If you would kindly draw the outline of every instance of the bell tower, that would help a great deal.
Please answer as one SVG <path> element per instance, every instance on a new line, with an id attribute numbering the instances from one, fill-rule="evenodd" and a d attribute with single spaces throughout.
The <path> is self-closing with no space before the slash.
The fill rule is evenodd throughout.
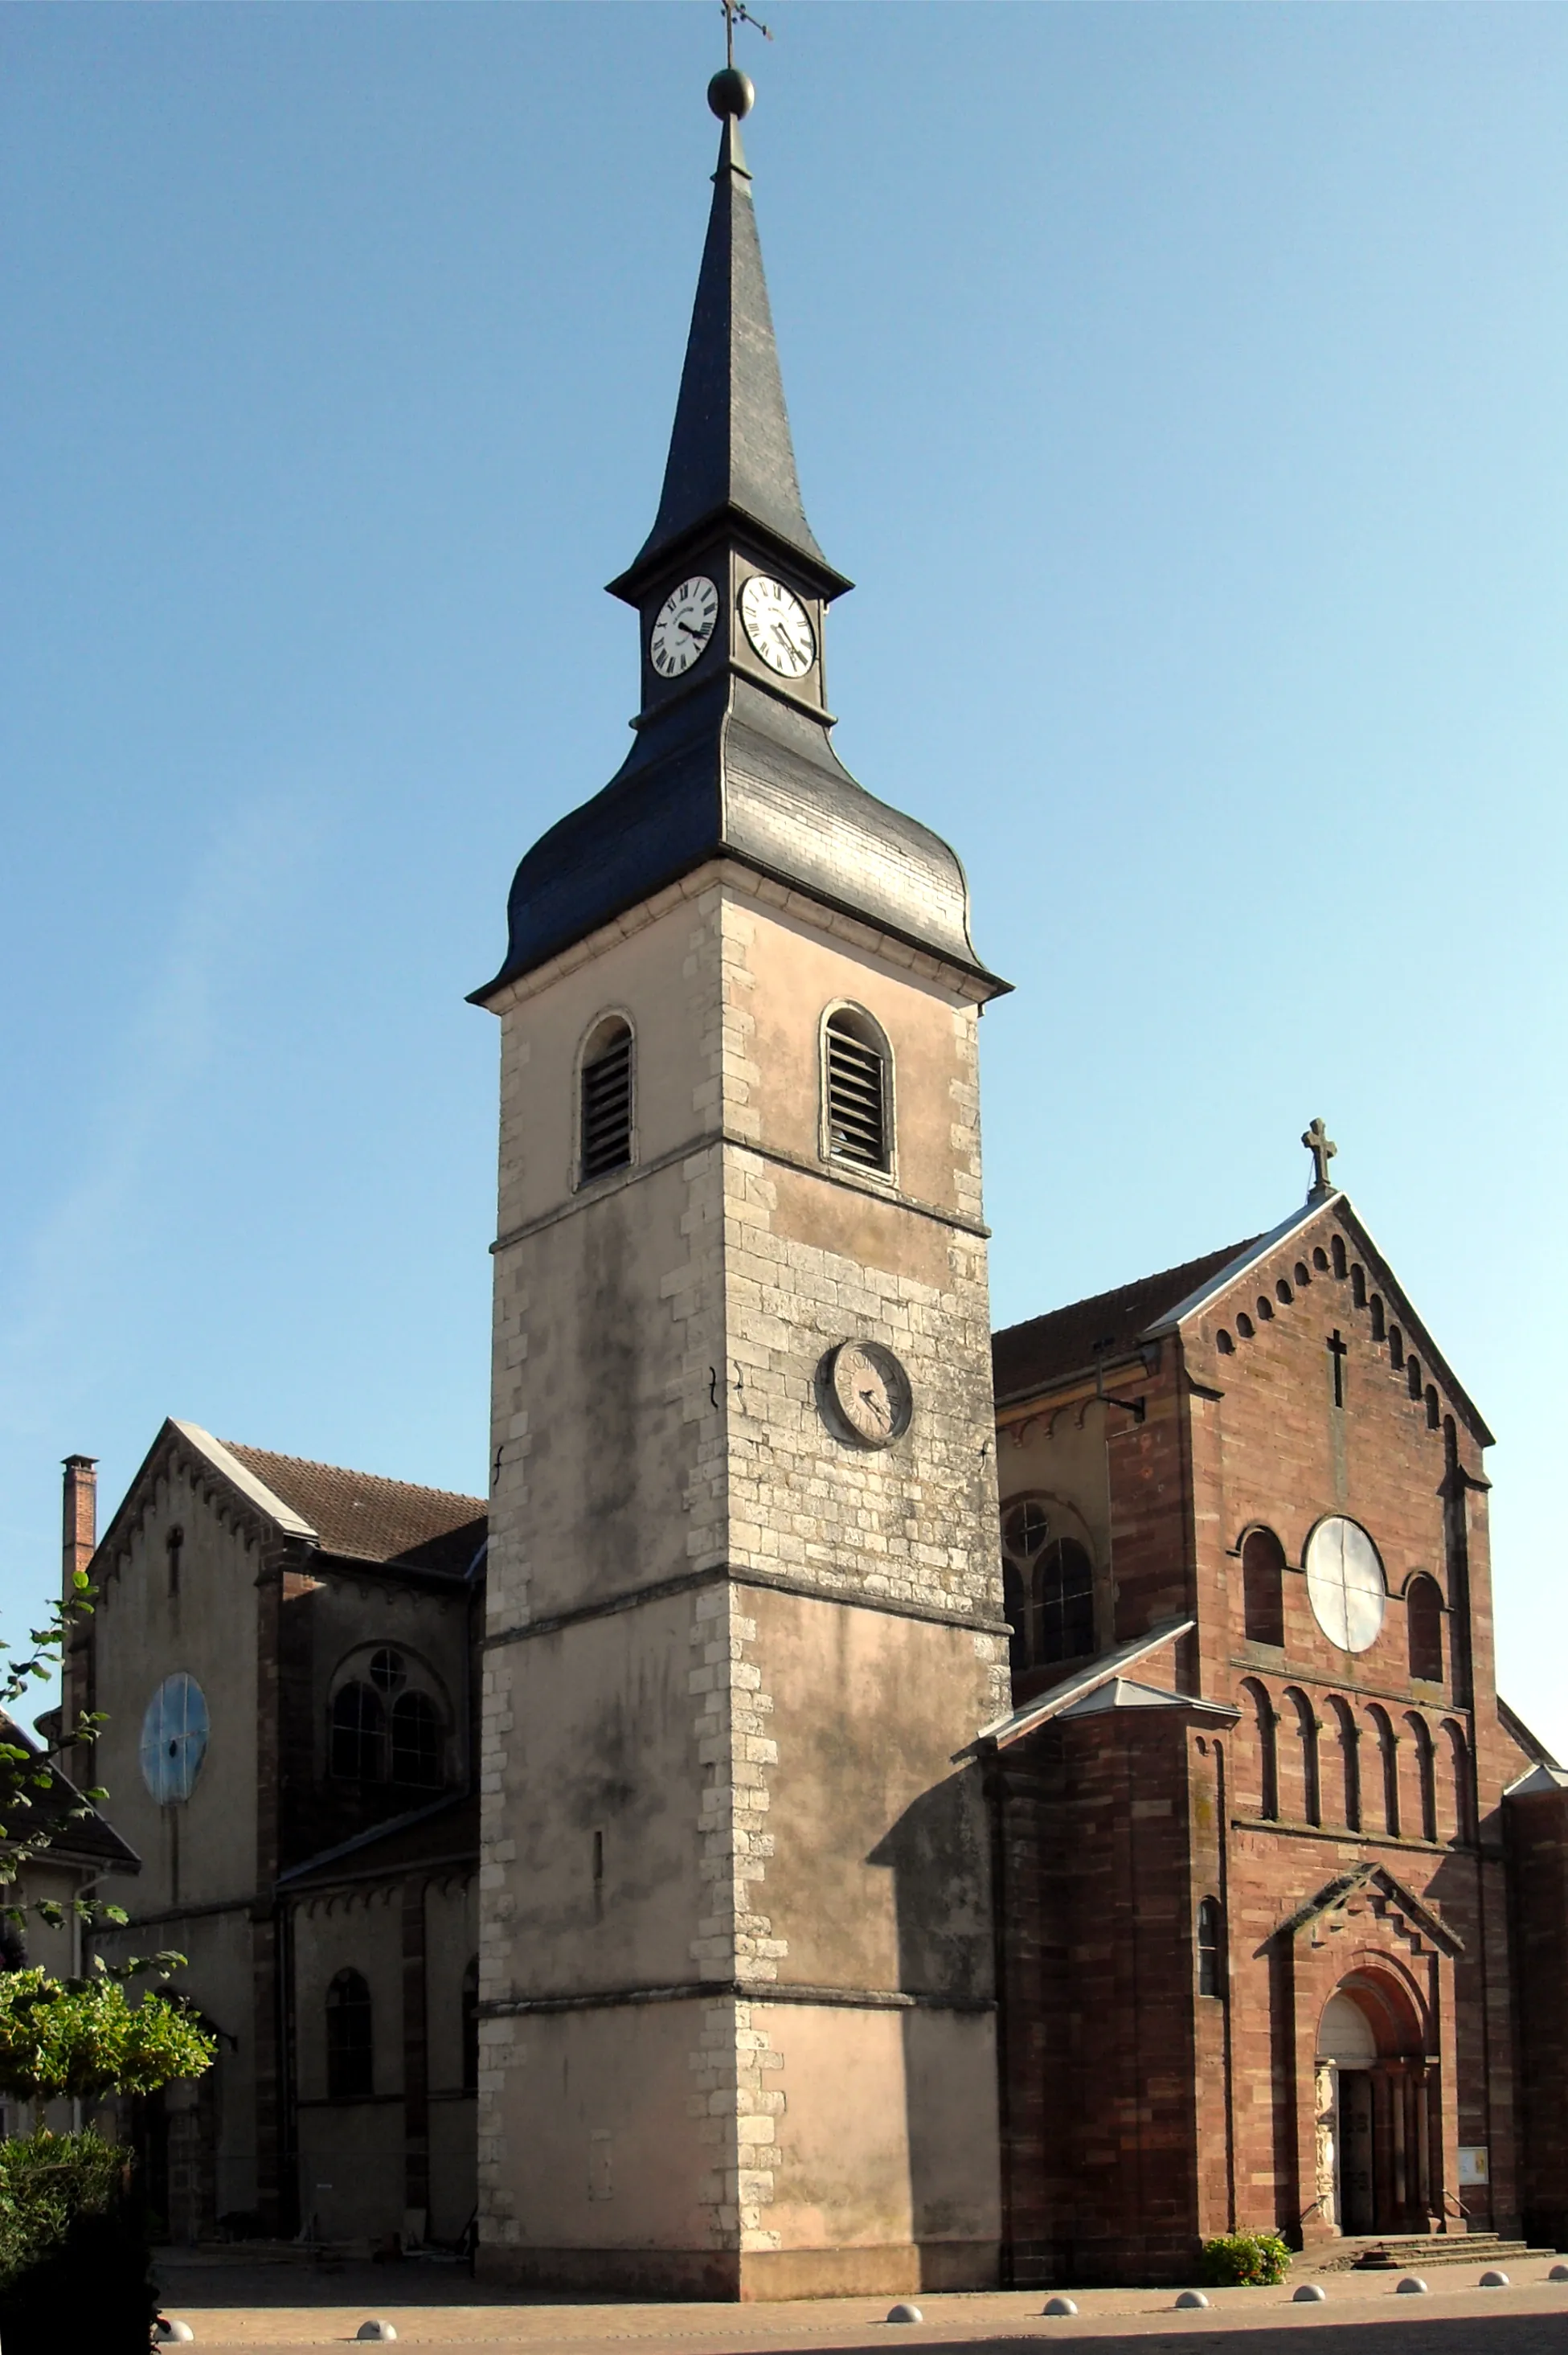
<path id="1" fill-rule="evenodd" d="M 495 1262 L 491 1541 L 484 1712 L 480 2126 L 481 2268 L 495 2280 L 655 2295 L 769 2297 L 992 2284 L 1000 2234 L 989 1852 L 976 1767 L 955 1759 L 1009 1701 L 997 1541 L 976 1039 L 979 1009 L 1003 988 L 974 952 L 961 865 L 933 833 L 863 791 L 833 751 L 823 652 L 829 605 L 850 586 L 819 549 L 802 506 L 740 129 L 752 85 L 731 67 L 709 86 L 721 148 L 662 496 L 652 532 L 612 590 L 638 614 L 642 703 L 623 769 L 526 854 L 511 889 L 507 959 L 477 998 L 502 1024 L 499 1216 Z"/>

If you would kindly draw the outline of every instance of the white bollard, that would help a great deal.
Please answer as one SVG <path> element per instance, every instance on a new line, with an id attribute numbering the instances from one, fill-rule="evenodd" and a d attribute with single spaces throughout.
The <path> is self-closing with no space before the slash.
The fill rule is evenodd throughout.
<path id="1" fill-rule="evenodd" d="M 924 2320 L 922 2311 L 917 2306 L 901 2301 L 891 2308 L 886 2318 L 890 2324 L 920 2324 Z"/>
<path id="2" fill-rule="evenodd" d="M 1479 2279 L 1479 2286 L 1488 2288 L 1509 2287 L 1509 2278 L 1506 2272 L 1494 2268 L 1483 2272 Z"/>
<path id="3" fill-rule="evenodd" d="M 1043 2315 L 1049 2317 L 1076 2317 L 1079 2310 L 1075 2302 L 1066 2296 L 1053 2296 L 1047 2303 L 1042 2310 Z"/>
<path id="4" fill-rule="evenodd" d="M 1396 2294 L 1407 2295 L 1421 2294 L 1427 2294 L 1427 2285 L 1424 2279 L 1413 2275 L 1407 2275 L 1396 2285 Z"/>
<path id="5" fill-rule="evenodd" d="M 189 2325 L 181 2320 L 160 2316 L 156 2319 L 154 2334 L 155 2344 L 178 2343 L 187 2344 L 194 2342 L 195 2334 Z"/>
<path id="6" fill-rule="evenodd" d="M 396 2341 L 399 2336 L 396 2328 L 389 2321 L 373 2318 L 363 2321 L 356 2334 L 356 2341 L 364 2341 L 388 2343 Z"/>
<path id="7" fill-rule="evenodd" d="M 1175 2302 L 1175 2309 L 1209 2309 L 1211 2302 L 1202 2291 L 1189 2289 L 1181 2292 Z"/>
<path id="8" fill-rule="evenodd" d="M 1292 2302 L 1325 2302 L 1328 2295 L 1324 2287 L 1317 2284 L 1303 2284 L 1295 2290 Z"/>

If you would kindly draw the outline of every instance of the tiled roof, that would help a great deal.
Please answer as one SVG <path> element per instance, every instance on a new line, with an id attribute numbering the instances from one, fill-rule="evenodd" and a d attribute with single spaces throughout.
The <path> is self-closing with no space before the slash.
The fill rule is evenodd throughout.
<path id="1" fill-rule="evenodd" d="M 480 1838 L 478 1793 L 451 1793 L 380 1824 L 297 1865 L 280 1876 L 280 1884 L 290 1889 L 331 1886 L 415 1867 L 477 1862 Z"/>
<path id="2" fill-rule="evenodd" d="M 1115 1360 L 1131 1355 L 1141 1334 L 1251 1246 L 1249 1240 L 999 1331 L 992 1337 L 995 1391 L 998 1402 L 1023 1396 L 1074 1375 L 1093 1371 L 1098 1359 Z"/>
<path id="3" fill-rule="evenodd" d="M 28 1790 L 29 1809 L 12 1817 L 13 1826 L 23 1838 L 48 1827 L 52 1834 L 43 1861 L 53 1856 L 61 1861 L 80 1865 L 84 1860 L 127 1874 L 141 1870 L 140 1858 L 97 1807 L 84 1801 L 80 1790 L 52 1761 L 48 1763 L 48 1786 L 44 1791 Z M 7 1713 L 0 1710 L 0 1737 L 37 1756 L 40 1754 L 38 1742 Z M 76 1817 L 73 1810 L 85 1807 L 85 1813 Z"/>
<path id="4" fill-rule="evenodd" d="M 366 1561 L 425 1568 L 460 1576 L 467 1572 L 486 1534 L 485 1500 L 285 1455 L 234 1443 L 224 1443 L 230 1454 L 315 1529 L 322 1550 Z"/>

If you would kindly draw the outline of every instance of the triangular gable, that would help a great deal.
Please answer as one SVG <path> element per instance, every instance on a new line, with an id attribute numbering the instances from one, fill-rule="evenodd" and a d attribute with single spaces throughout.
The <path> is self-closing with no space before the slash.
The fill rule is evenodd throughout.
<path id="1" fill-rule="evenodd" d="M 1326 1234 L 1337 1225 L 1355 1242 L 1371 1288 L 1379 1292 L 1424 1367 L 1429 1368 L 1482 1447 L 1494 1444 L 1493 1435 L 1456 1376 L 1347 1194 L 1335 1192 L 1320 1201 L 1308 1201 L 1287 1220 L 1249 1247 L 1148 1327 L 1143 1337 L 1151 1341 L 1178 1329 L 1201 1313 L 1212 1311 L 1224 1296 L 1284 1244 L 1317 1229 Z"/>
<path id="2" fill-rule="evenodd" d="M 315 1529 L 208 1433 L 194 1423 L 171 1417 L 165 1421 L 97 1546 L 95 1559 L 112 1566 L 116 1555 L 127 1546 L 149 1507 L 156 1479 L 176 1462 L 221 1487 L 235 1516 L 255 1529 L 315 1542 Z"/>
<path id="3" fill-rule="evenodd" d="M 1278 1925 L 1273 1935 L 1284 1939 L 1296 1936 L 1317 1922 L 1343 1909 L 1359 1891 L 1377 1893 L 1403 1919 L 1400 1924 L 1409 1935 L 1413 1927 L 1445 1954 L 1455 1957 L 1465 1952 L 1463 1943 L 1422 1900 L 1416 1897 L 1381 1864 L 1368 1861 L 1326 1884 L 1313 1898 Z"/>
<path id="4" fill-rule="evenodd" d="M 1243 1713 L 1234 1705 L 1204 1700 L 1195 1697 L 1118 1676 L 1083 1695 L 1059 1712 L 1057 1721 L 1062 1722 L 1098 1714 L 1132 1710 L 1196 1710 L 1223 1719 L 1229 1724 L 1234 1724 Z"/>
<path id="5" fill-rule="evenodd" d="M 1516 1799 L 1568 1792 L 1568 1772 L 1541 1761 L 1503 1790 L 1504 1799 Z"/>
<path id="6" fill-rule="evenodd" d="M 1194 1628 L 1197 1621 L 1189 1616 L 1171 1619 L 1090 1662 L 1043 1694 L 988 1722 L 966 1746 L 953 1757 L 955 1764 L 983 1750 L 1004 1748 L 1039 1726 L 1062 1714 L 1074 1703 L 1122 1674 L 1125 1670 Z"/>

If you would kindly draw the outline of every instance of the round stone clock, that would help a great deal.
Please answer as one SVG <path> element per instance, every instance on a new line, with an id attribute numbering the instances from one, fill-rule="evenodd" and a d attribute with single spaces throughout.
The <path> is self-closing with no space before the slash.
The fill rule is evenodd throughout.
<path id="1" fill-rule="evenodd" d="M 892 1444 L 908 1430 L 913 1407 L 911 1379 L 895 1353 L 872 1341 L 846 1341 L 831 1351 L 822 1365 L 821 1375 L 823 1392 L 854 1439 L 866 1447 L 881 1448 Z"/>
<path id="2" fill-rule="evenodd" d="M 804 676 L 816 660 L 816 644 L 811 621 L 802 602 L 786 586 L 766 575 L 750 576 L 741 591 L 741 619 L 750 644 L 762 661 L 781 677 L 795 680 Z"/>
<path id="3" fill-rule="evenodd" d="M 680 583 L 667 598 L 655 619 L 649 639 L 650 660 L 659 676 L 666 678 L 679 677 L 695 664 L 711 639 L 719 610 L 719 593 L 712 581 L 704 576 L 694 576 Z"/>

